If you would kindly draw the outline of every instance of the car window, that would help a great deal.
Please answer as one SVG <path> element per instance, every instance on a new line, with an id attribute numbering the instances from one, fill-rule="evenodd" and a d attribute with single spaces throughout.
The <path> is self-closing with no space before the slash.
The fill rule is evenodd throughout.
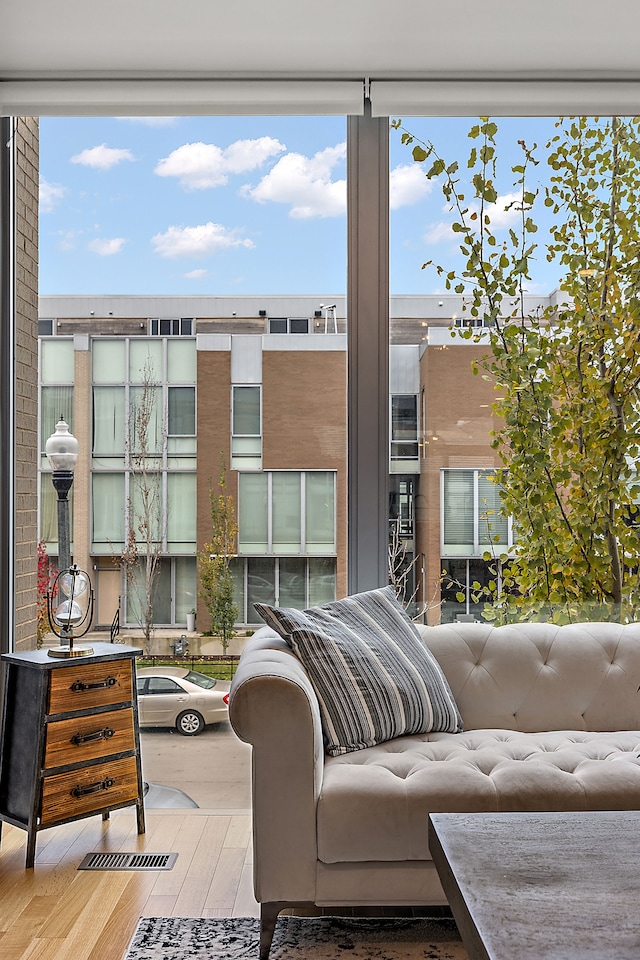
<path id="1" fill-rule="evenodd" d="M 137 678 L 137 695 L 141 695 L 145 693 L 145 689 L 147 682 L 146 678 Z"/>
<path id="2" fill-rule="evenodd" d="M 215 687 L 216 683 L 216 679 L 199 673 L 194 671 L 189 671 L 184 679 L 205 689 L 211 689 Z"/>
<path id="3" fill-rule="evenodd" d="M 172 694 L 185 693 L 182 687 L 172 679 L 164 677 L 150 677 L 148 680 L 148 688 L 147 693 L 152 694 Z"/>

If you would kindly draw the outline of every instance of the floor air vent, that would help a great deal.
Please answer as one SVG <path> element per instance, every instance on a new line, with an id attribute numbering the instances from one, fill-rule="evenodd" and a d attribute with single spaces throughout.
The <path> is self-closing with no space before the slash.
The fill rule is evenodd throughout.
<path id="1" fill-rule="evenodd" d="M 123 870 L 137 871 L 142 870 L 171 870 L 177 858 L 178 853 L 113 853 L 95 852 L 87 855 L 77 868 L 81 870 L 102 870 L 106 871 Z"/>

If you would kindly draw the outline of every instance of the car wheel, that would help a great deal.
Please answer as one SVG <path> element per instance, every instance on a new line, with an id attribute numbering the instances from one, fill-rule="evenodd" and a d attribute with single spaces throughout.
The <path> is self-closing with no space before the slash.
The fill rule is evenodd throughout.
<path id="1" fill-rule="evenodd" d="M 188 736 L 194 736 L 200 733 L 204 729 L 205 723 L 203 717 L 197 711 L 190 710 L 182 712 L 177 718 L 176 723 L 176 728 L 181 735 Z"/>

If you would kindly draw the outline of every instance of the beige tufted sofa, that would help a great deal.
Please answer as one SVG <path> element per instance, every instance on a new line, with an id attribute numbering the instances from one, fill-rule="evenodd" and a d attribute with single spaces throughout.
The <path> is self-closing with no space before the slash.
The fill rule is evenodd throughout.
<path id="1" fill-rule="evenodd" d="M 261 957 L 267 956 L 278 911 L 295 902 L 312 902 L 319 905 L 433 905 L 447 903 L 427 847 L 427 817 L 430 812 L 535 811 L 637 809 L 640 802 L 640 624 L 590 623 L 562 626 L 526 623 L 495 628 L 481 622 L 418 628 L 446 675 L 464 722 L 464 732 L 406 736 L 341 757 L 325 757 L 318 703 L 304 668 L 282 639 L 268 627 L 258 631 L 244 650 L 231 690 L 230 719 L 237 736 L 253 746 L 254 888 L 262 912 Z"/>

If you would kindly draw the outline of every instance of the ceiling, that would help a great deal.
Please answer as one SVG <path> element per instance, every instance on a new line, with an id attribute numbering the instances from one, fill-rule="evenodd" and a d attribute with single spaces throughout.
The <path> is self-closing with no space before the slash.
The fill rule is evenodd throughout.
<path id="1" fill-rule="evenodd" d="M 638 40 L 640 5 L 637 0 L 535 0 L 329 0 L 123 0 L 0 0 L 0 80 L 123 78 L 366 78 L 389 79 L 449 77 L 616 78 L 640 79 Z"/>

